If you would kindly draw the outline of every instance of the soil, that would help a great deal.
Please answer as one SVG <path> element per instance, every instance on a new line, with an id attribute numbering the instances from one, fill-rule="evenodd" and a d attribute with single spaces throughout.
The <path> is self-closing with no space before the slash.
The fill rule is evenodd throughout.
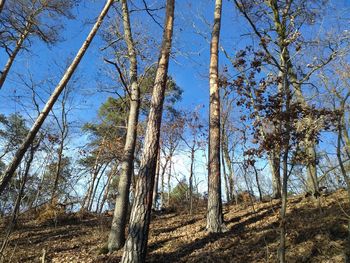
<path id="1" fill-rule="evenodd" d="M 277 251 L 279 243 L 279 212 L 280 204 L 278 200 L 273 200 L 265 203 L 256 202 L 253 207 L 247 204 L 224 206 L 224 217 L 227 231 L 219 234 L 208 234 L 205 229 L 206 223 L 204 207 L 191 216 L 185 213 L 153 213 L 149 237 L 147 262 L 233 262 L 237 263 L 258 262 L 277 262 Z M 75 262 L 79 263 L 102 262 L 119 262 L 122 254 L 122 250 L 106 255 L 106 242 L 112 216 L 107 213 L 100 215 L 88 213 L 62 214 L 54 220 L 50 219 L 39 221 L 28 214 L 21 217 L 16 228 L 11 235 L 9 244 L 5 251 L 5 262 L 41 262 L 43 254 L 46 262 Z M 340 190 L 327 196 L 322 196 L 320 200 L 321 209 L 318 205 L 318 201 L 302 196 L 291 197 L 288 202 L 287 237 L 287 262 L 301 263 L 302 262 L 328 263 L 344 262 L 344 253 L 348 232 L 346 211 L 350 211 L 345 190 Z M 4 233 L 6 224 L 3 223 L 0 230 Z"/>

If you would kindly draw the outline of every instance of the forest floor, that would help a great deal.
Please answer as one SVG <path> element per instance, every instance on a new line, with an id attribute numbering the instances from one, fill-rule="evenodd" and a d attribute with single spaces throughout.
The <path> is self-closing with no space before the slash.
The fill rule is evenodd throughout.
<path id="1" fill-rule="evenodd" d="M 150 230 L 147 262 L 234 262 L 238 263 L 257 262 L 276 262 L 276 253 L 279 242 L 279 202 L 275 200 L 265 203 L 256 202 L 253 207 L 247 204 L 224 206 L 224 216 L 227 228 L 227 232 L 220 234 L 208 234 L 205 230 L 206 223 L 205 214 L 205 209 L 197 212 L 192 216 L 184 214 L 172 213 L 157 214 L 153 216 Z M 92 214 L 71 214 L 53 221 L 40 222 L 36 220 L 20 219 L 19 224 L 12 234 L 6 252 L 5 262 L 41 262 L 41 257 L 45 251 L 45 262 L 75 262 L 79 263 L 96 262 L 119 262 L 123 251 L 118 251 L 112 254 L 103 254 L 111 220 L 111 216 L 107 214 L 100 215 Z M 312 199 L 301 196 L 291 197 L 288 204 L 287 237 L 287 262 L 327 262 L 331 263 L 344 262 L 343 255 L 347 234 L 347 220 L 344 211 L 350 211 L 345 190 L 340 190 L 321 199 L 322 212 Z M 4 232 L 4 223 L 0 230 Z"/>

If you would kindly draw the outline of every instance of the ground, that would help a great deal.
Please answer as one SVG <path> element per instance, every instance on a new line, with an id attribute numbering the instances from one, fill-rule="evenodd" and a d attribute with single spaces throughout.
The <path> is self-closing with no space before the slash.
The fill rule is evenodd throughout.
<path id="1" fill-rule="evenodd" d="M 276 262 L 276 253 L 279 242 L 279 202 L 275 200 L 263 203 L 256 202 L 253 207 L 248 204 L 225 206 L 224 215 L 227 231 L 221 234 L 210 234 L 205 231 L 206 220 L 204 208 L 192 216 L 182 213 L 166 213 L 153 215 L 150 231 L 147 262 L 233 262 L 237 263 L 258 262 Z M 45 262 L 75 262 L 79 263 L 96 262 L 119 262 L 123 251 L 118 251 L 110 255 L 104 254 L 111 218 L 108 214 L 99 215 L 91 214 L 70 214 L 59 218 L 55 221 L 49 220 L 45 222 L 25 218 L 19 219 L 19 224 L 11 236 L 9 244 L 5 252 L 5 262 L 42 262 L 41 258 L 45 253 Z M 347 236 L 347 218 L 345 212 L 349 210 L 347 195 L 343 189 L 321 198 L 321 210 L 313 199 L 300 196 L 290 197 L 288 207 L 287 262 L 318 262 L 328 263 L 344 262 L 343 253 Z M 5 223 L 1 229 L 3 234 Z"/>

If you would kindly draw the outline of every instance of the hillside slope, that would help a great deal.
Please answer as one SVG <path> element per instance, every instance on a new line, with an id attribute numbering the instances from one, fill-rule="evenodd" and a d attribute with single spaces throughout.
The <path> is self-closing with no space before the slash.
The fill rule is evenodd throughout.
<path id="1" fill-rule="evenodd" d="M 208 234 L 205 230 L 205 210 L 192 216 L 173 213 L 153 216 L 150 232 L 148 262 L 268 262 L 276 262 L 276 252 L 278 245 L 279 235 L 278 231 L 279 205 L 277 201 L 265 203 L 255 203 L 253 208 L 247 205 L 229 206 L 224 208 L 227 232 L 220 234 Z M 56 225 L 50 221 L 39 224 L 36 220 L 21 219 L 18 229 L 12 234 L 9 246 L 6 251 L 6 262 L 41 262 L 41 258 L 44 252 L 46 262 L 119 262 L 121 251 L 108 255 L 102 253 L 107 239 L 111 216 L 87 214 L 83 215 L 71 214 L 58 219 Z M 287 241 L 287 252 L 288 262 L 344 262 L 342 256 L 347 235 L 347 222 L 343 210 L 348 211 L 347 197 L 345 191 L 341 190 L 321 199 L 322 213 L 313 200 L 302 197 L 294 197 L 289 200 L 287 226 L 288 230 Z"/>

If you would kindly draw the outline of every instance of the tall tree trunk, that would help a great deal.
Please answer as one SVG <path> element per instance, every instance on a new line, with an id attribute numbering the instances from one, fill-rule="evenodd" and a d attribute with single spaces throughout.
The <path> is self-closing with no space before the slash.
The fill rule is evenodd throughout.
<path id="1" fill-rule="evenodd" d="M 127 0 L 122 0 L 122 8 L 124 31 L 124 37 L 127 44 L 129 56 L 130 66 L 129 71 L 131 87 L 130 109 L 128 119 L 126 140 L 124 148 L 124 158 L 122 164 L 122 168 L 118 185 L 118 194 L 116 198 L 115 209 L 108 241 L 108 248 L 110 252 L 120 248 L 125 244 L 125 232 L 129 199 L 130 188 L 133 166 L 135 148 L 136 144 L 138 119 L 140 102 L 140 95 L 137 72 L 137 60 L 135 48 L 132 36 L 129 13 L 127 2 Z"/>
<path id="2" fill-rule="evenodd" d="M 103 207 L 107 199 L 111 183 L 112 179 L 112 178 L 115 174 L 117 169 L 117 165 L 115 165 L 113 169 L 110 172 L 104 192 L 100 205 L 99 210 L 99 211 L 97 212 L 102 213 L 103 209 Z"/>
<path id="3" fill-rule="evenodd" d="M 269 157 L 268 158 L 270 166 L 272 177 L 273 198 L 276 199 L 280 199 L 281 197 L 281 185 L 280 166 L 280 158 L 279 153 L 275 153 L 277 152 L 273 150 L 273 151 L 269 153 Z"/>
<path id="4" fill-rule="evenodd" d="M 222 151 L 225 163 L 226 163 L 228 170 L 228 187 L 229 199 L 232 203 L 232 201 L 234 198 L 234 176 L 233 165 L 229 154 L 228 145 L 228 137 L 227 137 L 225 132 L 223 132 L 222 143 Z"/>
<path id="5" fill-rule="evenodd" d="M 158 150 L 157 162 L 156 171 L 155 180 L 154 185 L 153 194 L 152 201 L 153 199 L 152 208 L 153 210 L 157 210 L 158 190 L 159 179 L 160 171 L 160 150 Z"/>
<path id="6" fill-rule="evenodd" d="M 190 174 L 189 179 L 189 201 L 190 205 L 189 210 L 191 216 L 193 213 L 193 181 L 194 169 L 195 155 L 195 151 L 194 147 L 196 147 L 192 145 L 191 154 Z"/>
<path id="7" fill-rule="evenodd" d="M 149 113 L 145 138 L 141 161 L 136 188 L 134 201 L 132 206 L 129 229 L 129 234 L 124 249 L 123 256 L 121 262 L 124 263 L 130 262 L 139 263 L 145 262 L 147 250 L 148 233 L 149 229 L 150 217 L 152 202 L 152 195 L 157 158 L 159 146 L 160 129 L 161 123 L 164 98 L 171 47 L 173 30 L 174 16 L 175 0 L 167 0 L 166 5 L 166 16 L 161 53 L 159 60 L 153 89 L 150 112 Z"/>
<path id="8" fill-rule="evenodd" d="M 17 55 L 22 48 L 23 43 L 29 34 L 32 24 L 27 22 L 23 32 L 21 34 L 18 39 L 16 43 L 16 45 L 13 51 L 9 57 L 6 64 L 1 72 L 0 79 L 0 91 L 3 86 L 14 61 Z M 0 13 L 2 8 L 3 3 L 0 3 Z"/>
<path id="9" fill-rule="evenodd" d="M 16 199 L 14 208 L 11 217 L 11 221 L 10 221 L 6 231 L 5 237 L 0 248 L 0 259 L 1 263 L 2 261 L 3 252 L 6 247 L 13 228 L 16 224 L 21 202 L 28 177 L 31 165 L 33 161 L 35 152 L 38 148 L 40 144 L 40 139 L 39 142 L 35 145 L 31 145 L 29 154 L 28 159 L 26 162 L 25 169 L 17 198 Z"/>
<path id="10" fill-rule="evenodd" d="M 103 138 L 101 143 L 99 146 L 98 152 L 95 159 L 94 165 L 92 171 L 91 182 L 88 189 L 81 206 L 81 210 L 88 210 L 95 183 L 95 181 L 100 170 L 102 166 L 102 165 L 99 164 L 100 160 L 100 155 L 102 154 L 102 150 L 105 140 L 105 138 Z"/>
<path id="11" fill-rule="evenodd" d="M 107 0 L 105 5 L 102 10 L 97 20 L 89 34 L 71 64 L 67 69 L 63 76 L 45 105 L 43 109 L 28 133 L 26 137 L 16 152 L 14 157 L 10 163 L 7 167 L 4 173 L 0 179 L 0 194 L 2 194 L 6 186 L 7 186 L 14 174 L 28 148 L 33 141 L 35 137 L 59 96 L 63 90 L 66 86 L 76 69 L 97 32 L 104 18 L 112 4 L 113 4 L 114 0 Z"/>
<path id="12" fill-rule="evenodd" d="M 341 151 L 342 130 L 346 128 L 342 125 L 344 124 L 342 119 L 344 118 L 344 108 L 342 108 L 342 115 L 338 122 L 338 128 L 337 149 L 337 157 L 339 164 L 341 172 L 345 181 L 349 200 L 350 202 L 350 179 L 347 173 L 342 160 Z M 348 236 L 345 245 L 344 253 L 345 255 L 345 263 L 346 263 L 350 262 L 350 220 L 348 217 Z"/>
<path id="13" fill-rule="evenodd" d="M 168 193 L 167 194 L 167 207 L 170 207 L 171 199 L 170 201 L 171 197 L 171 184 L 172 168 L 172 157 L 170 154 L 169 159 L 169 168 L 167 182 Z"/>
<path id="14" fill-rule="evenodd" d="M 56 196 L 56 192 L 58 187 L 58 183 L 60 178 L 61 170 L 62 161 L 62 157 L 64 145 L 64 140 L 62 136 L 62 140 L 61 140 L 58 152 L 58 160 L 56 168 L 54 183 L 53 188 L 51 194 L 51 203 L 53 203 L 53 201 Z"/>
<path id="15" fill-rule="evenodd" d="M 259 201 L 261 202 L 263 198 L 262 197 L 262 193 L 259 180 L 258 173 L 257 169 L 256 169 L 255 165 L 253 165 L 254 173 L 255 173 L 255 177 L 257 185 L 259 196 Z"/>
<path id="16" fill-rule="evenodd" d="M 92 194 L 89 200 L 91 201 L 88 204 L 88 211 L 92 211 L 92 208 L 97 191 L 100 181 L 103 175 L 109 164 L 110 163 L 105 163 L 107 164 L 103 167 L 101 164 L 102 171 L 100 168 L 99 171 L 101 170 L 99 177 L 97 173 L 96 179 L 97 177 L 97 181 L 95 186 L 92 192 Z"/>
<path id="17" fill-rule="evenodd" d="M 222 150 L 221 154 L 221 158 L 222 168 L 224 180 L 226 195 L 226 200 L 227 204 L 231 203 L 231 201 L 230 197 L 231 197 L 229 184 L 228 179 L 228 175 L 226 169 L 226 164 L 223 151 L 223 145 L 221 145 L 221 150 Z M 222 135 L 222 140 L 224 136 L 224 132 Z"/>
<path id="18" fill-rule="evenodd" d="M 222 231 L 223 219 L 222 209 L 221 190 L 220 158 L 220 98 L 218 72 L 218 50 L 220 31 L 222 4 L 222 0 L 216 0 L 215 2 L 214 23 L 211 42 L 210 53 L 210 69 L 209 73 L 210 83 L 210 97 L 209 130 L 209 161 L 208 186 L 207 231 L 216 233 Z"/>

